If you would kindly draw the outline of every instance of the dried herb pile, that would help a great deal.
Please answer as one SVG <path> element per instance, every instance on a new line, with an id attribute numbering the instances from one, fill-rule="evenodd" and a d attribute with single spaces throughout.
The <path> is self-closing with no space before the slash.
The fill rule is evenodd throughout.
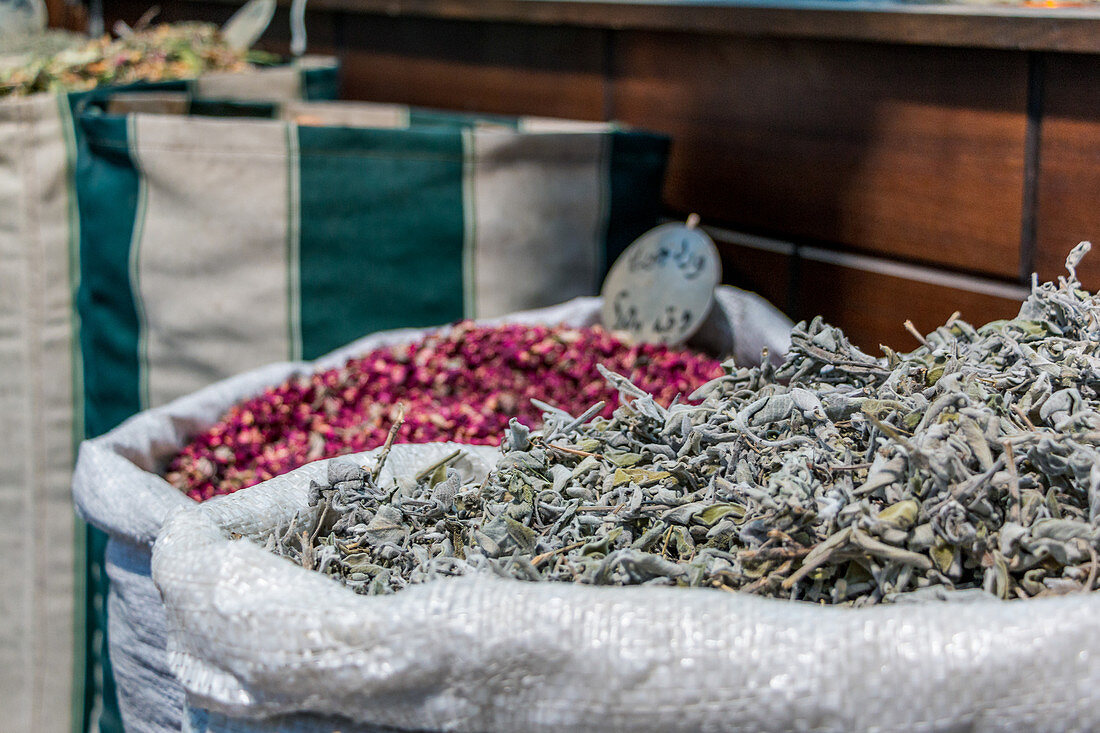
<path id="1" fill-rule="evenodd" d="M 162 24 L 116 40 L 106 36 L 50 54 L 36 54 L 16 67 L 0 67 L 0 98 L 8 96 L 23 96 L 44 91 L 63 92 L 88 90 L 101 86 L 193 78 L 202 74 L 216 71 L 239 72 L 249 68 L 248 53 L 227 47 L 216 25 L 201 23 Z"/>
<path id="2" fill-rule="evenodd" d="M 511 415 L 534 425 L 543 412 L 532 399 L 539 399 L 580 411 L 599 399 L 608 402 L 603 412 L 609 416 L 618 399 L 617 391 L 599 379 L 598 362 L 630 375 L 667 405 L 679 394 L 686 394 L 722 372 L 719 361 L 696 352 L 650 344 L 627 344 L 602 328 L 556 328 L 513 324 L 481 328 L 467 321 L 407 345 L 379 349 L 333 369 L 291 379 L 233 407 L 218 423 L 199 435 L 171 461 L 165 478 L 197 501 L 250 486 L 317 459 L 376 448 L 384 443 L 401 403 L 405 416 L 396 440 L 417 443 L 444 441 L 497 445 Z"/>
<path id="3" fill-rule="evenodd" d="M 648 393 L 609 371 L 605 378 L 625 399 L 612 418 L 595 417 L 600 405 L 575 416 L 549 409 L 543 431 L 534 434 L 513 421 L 505 445 L 507 452 L 484 484 L 464 484 L 444 464 L 385 486 L 350 461 L 331 466 L 328 485 L 312 487 L 312 501 L 324 504 L 321 524 L 310 534 L 286 526 L 269 537 L 268 548 L 368 594 L 388 593 L 435 578 L 485 571 L 529 581 L 556 580 L 602 585 L 651 584 L 707 587 L 822 603 L 858 605 L 933 597 L 962 598 L 986 594 L 1011 600 L 1095 589 L 1100 537 L 1100 299 L 1081 290 L 1074 269 L 1089 245 L 1082 243 L 1067 260 L 1070 277 L 1035 286 L 1017 318 L 975 328 L 958 319 L 939 328 L 913 353 L 874 358 L 853 347 L 840 331 L 817 320 L 796 326 L 789 355 L 782 367 L 736 368 L 697 390 L 701 404 L 664 407 Z"/>

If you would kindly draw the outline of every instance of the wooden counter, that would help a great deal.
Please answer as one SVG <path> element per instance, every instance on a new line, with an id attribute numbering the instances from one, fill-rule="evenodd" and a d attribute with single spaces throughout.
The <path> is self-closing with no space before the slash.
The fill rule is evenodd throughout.
<path id="1" fill-rule="evenodd" d="M 1072 9 L 1047 10 L 874 4 L 842 1 L 775 4 L 622 2 L 564 2 L 556 0 L 310 0 L 310 50 L 335 52 L 345 62 L 344 91 L 347 97 L 463 110 L 617 120 L 668 133 L 674 140 L 665 195 L 668 215 L 699 212 L 722 243 L 727 281 L 759 290 L 797 319 L 822 313 L 871 351 L 881 342 L 903 350 L 916 344 L 900 325 L 907 317 L 928 332 L 956 310 L 974 323 L 1014 314 L 1032 270 L 1055 277 L 1069 248 L 1100 232 L 1100 11 Z M 216 2 L 166 4 L 164 19 L 226 19 L 235 4 Z M 108 16 L 134 21 L 144 2 L 106 2 Z M 272 48 L 286 48 L 288 23 L 283 8 L 269 35 Z M 1081 267 L 1089 288 L 1100 289 L 1100 251 Z"/>
<path id="2" fill-rule="evenodd" d="M 891 3 L 856 0 L 779 0 L 775 2 L 708 0 L 694 2 L 678 0 L 333 0 L 310 0 L 308 7 L 316 13 L 340 13 L 535 25 L 573 26 L 617 30 L 673 31 L 705 34 L 842 40 L 1006 49 L 1100 53 L 1100 8 L 1048 8 L 1001 5 Z M 240 6 L 240 0 L 208 0 L 209 5 Z M 105 4 L 124 8 L 129 3 L 113 3 L 109 0 Z M 289 0 L 278 0 L 281 6 L 290 6 Z M 201 3 L 184 2 L 193 7 Z"/>

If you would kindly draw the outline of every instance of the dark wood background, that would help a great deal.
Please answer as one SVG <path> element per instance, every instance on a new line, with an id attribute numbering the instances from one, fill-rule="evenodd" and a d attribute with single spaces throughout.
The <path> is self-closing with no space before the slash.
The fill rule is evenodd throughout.
<path id="1" fill-rule="evenodd" d="M 1100 234 L 1100 14 L 1072 10 L 1037 13 L 912 11 L 885 13 L 847 4 L 845 11 L 612 5 L 508 0 L 316 0 L 309 16 L 310 52 L 335 53 L 342 59 L 344 97 L 461 110 L 616 120 L 670 134 L 674 140 L 664 200 L 670 217 L 698 212 L 721 244 L 727 282 L 759 291 L 797 320 L 821 313 L 872 352 L 880 343 L 905 350 L 917 344 L 901 325 L 907 319 L 929 332 L 957 310 L 972 324 L 1014 315 L 1034 270 L 1044 279 L 1059 275 L 1066 254 L 1077 242 Z M 165 3 L 160 19 L 226 20 L 235 8 L 227 2 Z M 108 28 L 116 18 L 134 22 L 148 2 L 107 1 Z M 286 50 L 290 26 L 283 8 L 264 42 L 273 50 Z M 1088 288 L 1100 288 L 1099 251 L 1081 269 Z"/>

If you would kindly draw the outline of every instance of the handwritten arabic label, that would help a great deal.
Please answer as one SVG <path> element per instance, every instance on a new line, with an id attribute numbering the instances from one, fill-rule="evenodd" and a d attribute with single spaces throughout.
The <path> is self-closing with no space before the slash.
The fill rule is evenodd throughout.
<path id="1" fill-rule="evenodd" d="M 637 340 L 673 344 L 683 343 L 696 331 L 708 314 L 712 304 L 714 290 L 720 280 L 720 260 L 714 244 L 706 234 L 693 226 L 674 223 L 662 225 L 646 233 L 632 244 L 614 264 L 604 284 L 602 313 L 603 323 L 612 330 L 626 332 Z"/>

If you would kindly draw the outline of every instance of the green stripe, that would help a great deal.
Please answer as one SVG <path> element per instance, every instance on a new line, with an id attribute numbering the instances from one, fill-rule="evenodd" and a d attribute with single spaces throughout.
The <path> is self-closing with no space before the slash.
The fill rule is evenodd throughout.
<path id="1" fill-rule="evenodd" d="M 66 181 L 65 192 L 67 203 L 68 231 L 68 276 L 73 307 L 70 312 L 70 326 L 73 337 L 71 341 L 73 413 L 72 440 L 75 450 L 84 436 L 83 413 L 83 381 L 81 356 L 79 346 L 80 322 L 76 307 L 80 279 L 79 248 L 80 226 L 76 192 L 77 141 L 73 118 L 67 97 L 60 93 L 57 98 L 66 150 Z"/>
<path id="2" fill-rule="evenodd" d="M 463 317 L 463 149 L 460 129 L 440 127 L 399 130 L 357 130 L 345 128 L 299 127 L 301 213 L 300 225 L 303 358 L 314 358 L 367 333 L 388 328 L 427 326 Z"/>
<path id="3" fill-rule="evenodd" d="M 188 101 L 188 115 L 234 118 L 249 118 L 274 119 L 279 111 L 279 104 L 263 102 L 244 102 L 233 100 L 215 100 L 196 98 L 191 97 Z"/>
<path id="4" fill-rule="evenodd" d="M 298 127 L 294 124 L 286 124 L 287 161 L 287 237 L 286 246 L 287 278 L 287 312 L 289 359 L 294 361 L 302 359 L 301 289 L 300 256 L 300 228 L 301 222 L 298 135 Z"/>
<path id="5" fill-rule="evenodd" d="M 81 323 L 81 347 L 84 372 L 85 435 L 99 436 L 140 410 L 138 351 L 138 318 L 129 279 L 131 242 L 138 203 L 139 184 L 137 171 L 128 149 L 125 117 L 81 117 L 78 133 L 77 193 L 80 206 L 80 279 L 77 302 Z M 88 671 L 85 682 L 84 729 L 97 724 L 102 733 L 121 731 L 115 687 L 107 651 L 106 624 L 107 581 L 104 564 L 107 536 L 100 530 L 88 526 L 86 538 L 86 591 L 90 598 L 85 630 L 85 652 Z M 96 667 L 102 671 L 101 684 L 97 684 Z"/>
<path id="6" fill-rule="evenodd" d="M 632 241 L 657 224 L 661 208 L 661 195 L 669 145 L 668 137 L 636 131 L 616 131 L 611 133 L 608 205 L 608 223 L 604 261 L 600 276 L 601 283 L 610 266 Z"/>
<path id="7" fill-rule="evenodd" d="M 138 343 L 139 318 L 130 281 L 131 244 L 134 234 L 140 189 L 138 171 L 129 151 L 126 118 L 84 116 L 80 121 L 87 142 L 93 152 L 82 164 L 77 186 L 81 215 L 80 282 L 78 304 L 82 325 L 81 341 L 85 376 L 85 426 L 87 435 L 97 437 L 140 410 Z"/>
<path id="8" fill-rule="evenodd" d="M 454 112 L 421 108 L 409 108 L 409 126 L 441 126 L 470 127 L 480 124 L 497 125 L 513 130 L 518 129 L 520 118 L 497 115 Z"/>
<path id="9" fill-rule="evenodd" d="M 477 314 L 477 216 L 475 182 L 476 170 L 476 151 L 472 129 L 465 129 L 462 134 L 464 155 L 463 168 L 463 207 L 465 224 L 463 253 L 462 257 L 464 280 L 464 318 L 474 318 Z"/>
<path id="10" fill-rule="evenodd" d="M 71 348 L 72 436 L 73 456 L 77 454 L 84 433 L 82 361 L 79 346 L 80 325 L 76 307 L 79 284 L 79 214 L 76 193 L 77 140 L 68 96 L 58 93 L 57 101 L 66 149 L 66 188 L 68 227 L 68 274 L 72 306 L 70 310 Z M 87 568 L 85 550 L 87 540 L 84 522 L 74 516 L 74 527 L 73 650 L 72 687 L 70 707 L 71 729 L 77 733 L 83 730 L 84 719 L 83 714 L 84 688 L 87 669 L 86 640 L 86 578 Z"/>
<path id="11" fill-rule="evenodd" d="M 88 659 L 88 643 L 87 624 L 88 620 L 87 581 L 88 572 L 87 551 L 87 524 L 74 514 L 73 546 L 75 559 L 74 566 L 75 578 L 73 599 L 74 607 L 73 632 L 74 636 L 73 653 L 73 686 L 70 705 L 71 729 L 74 733 L 82 733 L 85 729 L 85 687 L 89 672 Z"/>
<path id="12" fill-rule="evenodd" d="M 321 67 L 306 69 L 301 72 L 301 87 L 304 99 L 310 101 L 324 101 L 338 99 L 340 83 L 338 66 Z"/>

